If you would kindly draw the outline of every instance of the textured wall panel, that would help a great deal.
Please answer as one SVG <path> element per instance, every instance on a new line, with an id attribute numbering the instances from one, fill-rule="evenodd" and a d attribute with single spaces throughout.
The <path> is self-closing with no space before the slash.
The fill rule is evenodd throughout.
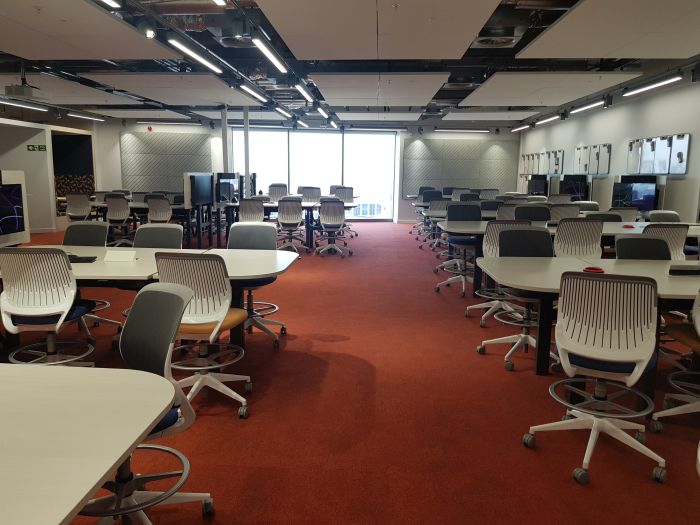
<path id="1" fill-rule="evenodd" d="M 477 140 L 429 139 L 405 139 L 403 150 L 403 164 L 402 195 L 416 194 L 420 186 L 426 185 L 441 188 L 445 186 L 462 187 L 497 188 L 504 192 L 516 189 L 518 155 L 519 145 L 517 141 L 499 140 Z"/>
<path id="2" fill-rule="evenodd" d="M 123 132 L 120 136 L 122 175 L 123 186 L 133 191 L 148 191 L 157 190 L 182 191 L 183 177 L 184 172 L 210 172 L 212 168 L 210 134 L 172 133 L 139 133 Z"/>

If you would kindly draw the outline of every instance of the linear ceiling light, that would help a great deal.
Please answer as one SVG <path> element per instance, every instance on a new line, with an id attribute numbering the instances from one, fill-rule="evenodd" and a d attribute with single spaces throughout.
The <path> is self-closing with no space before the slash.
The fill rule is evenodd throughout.
<path id="1" fill-rule="evenodd" d="M 317 109 L 318 113 L 323 117 L 327 119 L 328 117 L 329 119 L 329 114 L 321 107 L 319 106 Z"/>
<path id="2" fill-rule="evenodd" d="M 276 107 L 273 109 L 287 118 L 291 118 L 292 116 L 292 114 L 280 107 Z"/>
<path id="3" fill-rule="evenodd" d="M 160 125 L 187 125 L 202 126 L 201 122 L 197 121 L 137 121 L 136 124 Z"/>
<path id="4" fill-rule="evenodd" d="M 523 125 L 523 126 L 518 127 L 511 130 L 511 132 L 517 132 L 525 130 L 529 128 L 531 126 L 527 125 Z"/>
<path id="5" fill-rule="evenodd" d="M 256 124 L 252 124 L 248 126 L 251 128 L 276 129 L 289 129 L 284 126 L 280 125 L 268 125 Z M 232 124 L 231 127 L 234 128 L 242 128 L 245 126 L 242 124 Z"/>
<path id="6" fill-rule="evenodd" d="M 604 100 L 601 100 L 584 106 L 582 106 L 570 111 L 570 114 L 574 114 L 589 110 L 600 106 L 603 106 L 605 102 Z"/>
<path id="7" fill-rule="evenodd" d="M 308 102 L 313 103 L 314 99 L 313 98 L 304 84 L 300 83 L 296 83 L 295 87 L 299 92 Z"/>
<path id="8" fill-rule="evenodd" d="M 305 128 L 309 128 L 309 125 L 303 121 L 302 120 L 298 120 L 297 123 L 303 127 Z"/>
<path id="9" fill-rule="evenodd" d="M 454 133 L 490 133 L 490 130 L 484 129 L 479 129 L 481 130 L 475 129 L 436 129 L 433 131 L 437 132 Z"/>
<path id="10" fill-rule="evenodd" d="M 0 99 L 0 104 L 12 106 L 39 111 L 46 112 L 48 111 L 48 108 L 27 103 L 12 101 L 7 100 L 3 99 Z"/>
<path id="11" fill-rule="evenodd" d="M 556 120 L 560 120 L 561 117 L 559 115 L 555 115 L 555 116 L 536 122 L 535 125 L 538 126 L 547 123 L 552 122 Z"/>
<path id="12" fill-rule="evenodd" d="M 69 117 L 79 118 L 84 119 L 102 122 L 106 121 L 104 120 L 106 119 L 97 116 L 93 116 L 89 115 L 73 113 L 74 112 L 70 112 L 66 114 Z"/>
<path id="13" fill-rule="evenodd" d="M 245 84 L 241 84 L 239 87 L 240 89 L 261 102 L 264 103 L 268 102 L 268 99 L 256 91 Z"/>
<path id="14" fill-rule="evenodd" d="M 338 129 L 338 125 L 334 122 L 336 121 L 331 120 L 330 123 L 330 124 L 334 129 Z"/>
<path id="15" fill-rule="evenodd" d="M 369 132 L 398 132 L 407 131 L 407 128 L 357 128 L 353 127 L 348 131 Z"/>
<path id="16" fill-rule="evenodd" d="M 642 87 L 623 93 L 623 97 L 632 96 L 644 92 L 676 82 L 682 80 L 682 75 L 678 75 L 659 82 Z"/>
<path id="17" fill-rule="evenodd" d="M 196 52 L 186 46 L 176 39 L 174 38 L 169 38 L 168 42 L 174 47 L 193 58 L 216 73 L 221 74 L 223 71 L 218 67 L 208 60 Z"/>
<path id="18" fill-rule="evenodd" d="M 226 5 L 226 1 L 224 0 L 213 0 L 214 3 L 219 6 L 224 6 Z"/>
<path id="19" fill-rule="evenodd" d="M 102 2 L 103 3 L 112 8 L 117 9 L 121 8 L 121 5 L 117 2 L 113 0 L 101 0 Z"/>
<path id="20" fill-rule="evenodd" d="M 283 74 L 288 72 L 287 68 L 284 65 L 271 49 L 262 39 L 258 38 L 253 38 L 252 41 L 261 51 L 276 68 Z"/>

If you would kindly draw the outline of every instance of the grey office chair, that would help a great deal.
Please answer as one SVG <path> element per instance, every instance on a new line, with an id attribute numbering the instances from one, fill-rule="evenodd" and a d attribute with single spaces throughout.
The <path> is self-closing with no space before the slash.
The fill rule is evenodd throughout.
<path id="1" fill-rule="evenodd" d="M 281 198 L 287 196 L 289 192 L 288 193 L 287 185 L 282 183 L 274 183 L 269 186 L 268 190 L 268 194 L 270 201 L 274 202 L 278 202 Z"/>
<path id="2" fill-rule="evenodd" d="M 580 209 L 578 204 L 574 203 L 569 204 L 555 204 L 550 207 L 550 211 L 551 217 L 549 222 L 554 224 L 558 224 L 561 220 L 566 219 L 575 219 L 579 217 L 579 213 Z"/>
<path id="3" fill-rule="evenodd" d="M 515 220 L 515 213 L 516 205 L 512 204 L 508 201 L 502 201 L 502 204 L 498 207 L 496 215 L 496 220 Z"/>
<path id="4" fill-rule="evenodd" d="M 647 225 L 642 232 L 642 237 L 654 237 L 663 239 L 667 242 L 671 255 L 671 259 L 677 261 L 682 261 L 686 259 L 684 249 L 689 227 L 687 224 L 665 224 L 653 223 Z"/>
<path id="5" fill-rule="evenodd" d="M 302 191 L 302 197 L 304 202 L 318 202 L 321 196 L 321 190 L 319 187 L 315 187 L 305 186 Z"/>
<path id="6" fill-rule="evenodd" d="M 93 213 L 92 204 L 88 195 L 84 194 L 78 194 L 70 193 L 66 195 L 66 214 L 71 221 L 76 221 L 74 220 L 82 221 L 90 219 L 93 217 Z"/>
<path id="7" fill-rule="evenodd" d="M 278 202 L 278 214 L 277 219 L 279 231 L 278 236 L 278 249 L 290 249 L 297 253 L 299 246 L 304 247 L 305 236 L 303 235 L 304 221 L 301 199 L 283 199 Z M 311 251 L 310 247 L 305 247 L 307 254 Z"/>
<path id="8" fill-rule="evenodd" d="M 671 260 L 671 253 L 668 244 L 664 239 L 652 237 L 646 237 L 635 235 L 634 236 L 624 237 L 621 236 L 616 239 L 616 251 L 618 259 L 664 260 Z"/>
<path id="9" fill-rule="evenodd" d="M 180 433 L 191 427 L 196 418 L 195 412 L 180 386 L 172 377 L 170 367 L 174 340 L 184 312 L 193 295 L 190 289 L 176 284 L 152 283 L 143 288 L 136 297 L 132 311 L 124 326 L 119 345 L 122 357 L 130 368 L 158 375 L 170 381 L 175 389 L 175 398 L 171 408 L 142 441 L 147 441 Z M 186 456 L 177 450 L 163 445 L 141 444 L 135 449 L 140 452 L 147 451 L 168 455 L 179 463 L 179 469 L 167 472 L 141 474 L 133 472 L 132 463 L 135 454 L 130 454 L 118 468 L 115 477 L 102 486 L 111 494 L 90 500 L 80 511 L 81 515 L 104 518 L 100 523 L 111 522 L 110 517 L 129 517 L 129 523 L 151 524 L 144 511 L 157 505 L 200 502 L 205 515 L 214 514 L 213 499 L 209 493 L 190 493 L 178 492 L 189 476 L 190 464 Z M 147 484 L 175 478 L 174 484 L 166 491 L 150 491 Z"/>
<path id="10" fill-rule="evenodd" d="M 603 226 L 603 222 L 598 220 L 578 218 L 563 218 L 559 222 L 554 238 L 554 249 L 556 257 L 600 258 L 602 254 L 601 239 Z"/>
<path id="11" fill-rule="evenodd" d="M 554 194 L 549 196 L 548 201 L 551 204 L 564 204 L 572 202 L 572 195 L 568 194 Z"/>
<path id="12" fill-rule="evenodd" d="M 456 275 L 436 284 L 434 290 L 435 292 L 439 292 L 441 286 L 448 286 L 455 282 L 461 283 L 461 297 L 465 297 L 466 293 L 467 272 L 474 267 L 468 263 L 469 248 L 473 249 L 476 245 L 477 239 L 473 236 L 468 236 L 448 235 L 447 238 L 449 247 L 452 250 L 451 259 L 440 264 L 433 270 L 435 274 L 441 269 L 456 274 Z M 461 202 L 448 205 L 447 210 L 447 221 L 481 221 L 481 210 L 479 205 L 464 203 Z"/>
<path id="13" fill-rule="evenodd" d="M 246 303 L 246 309 L 249 315 L 244 327 L 251 333 L 254 326 L 273 338 L 273 347 L 280 348 L 279 337 L 268 326 L 279 326 L 281 335 L 287 334 L 286 325 L 282 322 L 266 318 L 279 311 L 279 306 L 268 302 L 254 301 L 253 292 L 276 281 L 276 276 L 257 279 L 252 279 L 237 281 L 237 285 L 241 286 L 243 290 L 247 292 Z M 277 245 L 277 229 L 272 223 L 234 223 L 230 229 L 227 249 L 246 250 L 275 250 Z"/>
<path id="14" fill-rule="evenodd" d="M 132 245 L 131 236 L 133 232 L 131 228 L 131 220 L 132 216 L 128 201 L 122 192 L 110 192 L 105 197 L 105 202 L 107 206 L 106 218 L 108 223 L 112 226 L 112 230 L 114 237 L 114 241 L 109 243 L 111 246 Z"/>
<path id="15" fill-rule="evenodd" d="M 354 204 L 354 187 L 341 186 L 336 189 L 335 196 L 339 199 L 345 204 Z M 343 225 L 343 227 L 341 231 L 341 235 L 349 234 L 351 239 L 359 235 L 356 230 L 351 227 L 351 224 L 346 221 Z"/>
<path id="16" fill-rule="evenodd" d="M 620 215 L 623 222 L 635 222 L 638 217 L 638 209 L 634 207 L 612 207 L 607 211 L 611 213 L 616 213 Z"/>
<path id="17" fill-rule="evenodd" d="M 619 213 L 599 212 L 595 212 L 586 214 L 586 218 L 599 220 L 605 222 L 622 222 L 622 218 Z"/>
<path id="18" fill-rule="evenodd" d="M 514 218 L 516 220 L 528 220 L 535 224 L 540 223 L 544 226 L 551 218 L 550 207 L 545 204 L 533 203 L 525 205 L 519 205 L 515 207 Z"/>
<path id="19" fill-rule="evenodd" d="M 262 200 L 256 199 L 243 199 L 239 202 L 238 217 L 238 222 L 264 222 L 264 204 Z"/>
<path id="20" fill-rule="evenodd" d="M 457 199 L 461 202 L 474 202 L 479 201 L 479 195 L 475 193 L 467 192 L 461 192 L 463 193 L 459 193 L 459 199 Z M 453 199 L 454 201 L 454 196 L 455 194 L 453 192 Z"/>
<path id="21" fill-rule="evenodd" d="M 342 185 L 330 185 L 329 190 L 329 195 L 335 195 L 337 189 L 343 187 Z"/>
<path id="22" fill-rule="evenodd" d="M 322 235 L 315 240 L 316 254 L 323 255 L 328 252 L 335 252 L 340 254 L 341 258 L 347 255 L 352 256 L 352 250 L 337 245 L 338 235 L 342 230 L 345 219 L 345 214 L 344 203 L 339 200 L 329 200 L 321 203 L 319 215 Z M 326 240 L 326 246 L 320 246 L 320 242 Z"/>
<path id="23" fill-rule="evenodd" d="M 677 212 L 670 210 L 653 210 L 649 212 L 649 222 L 680 222 L 680 216 Z"/>
<path id="24" fill-rule="evenodd" d="M 580 212 L 581 211 L 591 211 L 595 212 L 599 211 L 599 206 L 598 202 L 594 201 L 576 201 L 576 203 L 579 207 Z"/>
<path id="25" fill-rule="evenodd" d="M 145 224 L 138 228 L 134 236 L 134 248 L 180 249 L 182 248 L 183 234 L 183 226 L 176 224 Z"/>
<path id="26" fill-rule="evenodd" d="M 156 194 L 148 194 L 145 202 L 146 202 L 148 209 L 147 219 L 149 223 L 168 223 L 171 219 L 173 214 L 170 202 L 165 196 Z"/>

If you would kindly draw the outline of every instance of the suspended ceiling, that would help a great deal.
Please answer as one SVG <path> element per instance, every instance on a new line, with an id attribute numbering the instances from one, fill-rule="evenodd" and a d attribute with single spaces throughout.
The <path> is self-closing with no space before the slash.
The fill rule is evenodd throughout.
<path id="1" fill-rule="evenodd" d="M 110 117 L 125 119 L 152 119 L 187 120 L 189 117 L 173 111 L 167 110 L 132 110 L 128 109 L 116 110 L 99 110 L 99 114 Z"/>
<path id="2" fill-rule="evenodd" d="M 526 119 L 535 115 L 539 112 L 535 111 L 499 111 L 495 112 L 481 111 L 451 111 L 441 118 L 444 121 L 518 121 Z"/>

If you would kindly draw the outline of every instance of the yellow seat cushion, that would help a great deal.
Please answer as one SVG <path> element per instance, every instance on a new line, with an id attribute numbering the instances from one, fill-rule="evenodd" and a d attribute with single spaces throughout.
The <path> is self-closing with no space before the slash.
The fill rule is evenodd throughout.
<path id="1" fill-rule="evenodd" d="M 230 308 L 227 313 L 225 318 L 219 330 L 221 332 L 231 329 L 245 322 L 248 317 L 247 310 L 236 308 Z M 199 334 L 208 336 L 216 329 L 216 323 L 199 323 L 195 324 L 187 323 L 181 323 L 179 332 L 183 333 L 195 335 Z"/>
<path id="2" fill-rule="evenodd" d="M 693 350 L 700 350 L 700 339 L 693 325 L 688 323 L 679 323 L 677 324 L 668 324 L 665 330 L 665 334 Z"/>

